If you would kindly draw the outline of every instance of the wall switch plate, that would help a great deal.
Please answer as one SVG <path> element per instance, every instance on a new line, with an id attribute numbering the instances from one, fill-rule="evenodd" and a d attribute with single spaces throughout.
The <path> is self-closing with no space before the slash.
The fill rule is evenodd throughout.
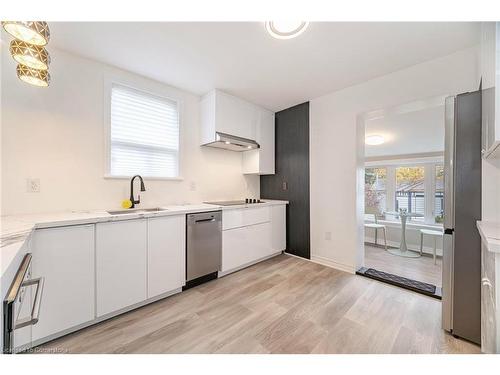
<path id="1" fill-rule="evenodd" d="M 331 232 L 325 232 L 325 240 L 330 240 L 332 239 L 332 235 Z"/>
<path id="2" fill-rule="evenodd" d="M 30 193 L 39 193 L 40 191 L 40 179 L 38 178 L 28 178 L 27 181 L 27 192 Z"/>

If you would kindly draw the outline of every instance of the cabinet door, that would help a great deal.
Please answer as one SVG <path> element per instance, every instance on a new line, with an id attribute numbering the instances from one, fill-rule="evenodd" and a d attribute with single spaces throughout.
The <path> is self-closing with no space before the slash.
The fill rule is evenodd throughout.
<path id="1" fill-rule="evenodd" d="M 185 284 L 185 237 L 185 215 L 180 216 L 170 216 L 148 219 L 148 298 L 154 297 L 161 294 L 180 288 Z"/>
<path id="2" fill-rule="evenodd" d="M 249 139 L 255 139 L 256 133 L 256 128 L 258 120 L 258 114 L 257 107 L 252 104 L 233 96 L 216 90 L 215 108 L 216 114 L 215 121 L 216 131 L 224 133 Z"/>
<path id="3" fill-rule="evenodd" d="M 252 250 L 251 244 L 249 242 L 251 239 L 249 232 L 248 227 L 242 227 L 223 231 L 222 236 L 222 272 L 228 271 L 241 266 L 251 261 L 250 253 Z"/>
<path id="4" fill-rule="evenodd" d="M 257 141 L 260 145 L 259 154 L 259 174 L 266 175 L 275 173 L 275 124 L 274 113 L 266 110 L 260 110 L 260 122 L 257 128 Z"/>
<path id="5" fill-rule="evenodd" d="M 274 253 L 272 246 L 271 222 L 264 223 L 255 225 L 248 227 L 248 233 L 250 249 L 249 254 L 250 257 L 249 262 L 252 262 L 268 256 Z"/>
<path id="6" fill-rule="evenodd" d="M 146 290 L 147 244 L 147 221 L 143 219 L 96 224 L 96 244 L 97 316 L 102 316 L 146 300 L 147 294 Z"/>
<path id="7" fill-rule="evenodd" d="M 286 205 L 276 205 L 272 207 L 271 216 L 271 223 L 272 227 L 271 231 L 272 235 L 272 246 L 273 252 L 281 251 L 286 249 Z"/>
<path id="8" fill-rule="evenodd" d="M 44 277 L 44 288 L 41 301 L 39 320 L 32 328 L 33 342 L 87 322 L 93 320 L 95 316 L 95 295 L 94 240 L 94 225 L 85 225 L 35 230 L 32 245 L 32 278 Z"/>

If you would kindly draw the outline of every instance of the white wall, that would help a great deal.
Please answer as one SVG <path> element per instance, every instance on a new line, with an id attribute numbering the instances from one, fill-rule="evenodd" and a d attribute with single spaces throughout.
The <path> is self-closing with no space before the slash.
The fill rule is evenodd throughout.
<path id="1" fill-rule="evenodd" d="M 368 111 L 387 108 L 421 99 L 443 95 L 455 94 L 478 89 L 479 83 L 477 79 L 478 52 L 476 48 L 472 48 L 421 64 L 354 86 L 311 100 L 310 105 L 310 163 L 311 205 L 311 258 L 351 272 L 363 264 L 363 157 L 364 125 L 359 116 Z M 325 240 L 325 232 L 331 232 L 331 240 Z"/>
<path id="2" fill-rule="evenodd" d="M 182 181 L 145 181 L 147 191 L 141 194 L 142 206 L 152 206 L 166 204 L 196 203 L 208 200 L 241 198 L 259 195 L 259 177 L 242 175 L 241 154 L 217 149 L 199 147 L 199 97 L 155 81 L 97 62 L 48 47 L 53 59 L 50 69 L 52 80 L 50 87 L 45 89 L 30 86 L 17 79 L 14 62 L 9 55 L 7 48 L 2 48 L 2 100 L 1 104 L 2 134 L 2 214 L 58 211 L 72 209 L 78 210 L 112 208 L 120 207 L 121 201 L 129 196 L 129 180 L 104 179 L 104 77 L 118 77 L 122 80 L 145 87 L 149 87 L 164 95 L 181 101 L 181 167 Z M 40 178 L 41 193 L 27 193 L 26 178 Z"/>

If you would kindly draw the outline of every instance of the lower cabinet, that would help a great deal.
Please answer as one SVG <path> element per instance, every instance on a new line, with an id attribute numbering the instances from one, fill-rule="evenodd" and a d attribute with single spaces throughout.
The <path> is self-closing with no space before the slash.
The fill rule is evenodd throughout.
<path id="1" fill-rule="evenodd" d="M 272 247 L 275 252 L 286 250 L 286 205 L 273 205 L 271 212 L 271 220 L 272 242 Z"/>
<path id="2" fill-rule="evenodd" d="M 41 301 L 39 319 L 38 323 L 32 326 L 32 339 L 35 344 L 39 340 L 93 320 L 95 311 L 94 235 L 94 225 L 73 226 L 47 229 L 39 229 L 34 232 L 32 246 L 32 278 L 43 277 L 45 282 Z"/>
<path id="3" fill-rule="evenodd" d="M 147 299 L 147 219 L 142 219 L 102 223 L 96 224 L 96 265 L 97 317 L 112 313 L 143 301 Z"/>
<path id="4" fill-rule="evenodd" d="M 271 223 L 267 222 L 223 231 L 222 260 L 222 272 L 229 271 L 240 267 L 252 262 L 270 255 L 274 252 L 271 245 Z"/>
<path id="5" fill-rule="evenodd" d="M 174 290 L 180 288 L 185 285 L 185 243 L 186 239 L 185 226 L 185 216 L 168 216 L 148 219 L 148 255 L 147 259 L 148 269 L 147 297 L 151 298 Z"/>

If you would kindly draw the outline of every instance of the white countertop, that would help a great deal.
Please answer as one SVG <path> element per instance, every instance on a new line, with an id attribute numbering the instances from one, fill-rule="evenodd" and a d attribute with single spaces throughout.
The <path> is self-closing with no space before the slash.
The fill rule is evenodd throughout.
<path id="1" fill-rule="evenodd" d="M 257 207 L 288 204 L 288 201 L 270 200 L 263 200 L 263 203 L 257 205 L 253 204 L 246 204 L 231 206 L 221 206 L 209 204 L 193 204 L 159 207 L 165 210 L 163 211 L 145 213 L 131 212 L 128 214 L 117 214 L 113 215 L 104 210 L 88 211 L 74 211 L 50 213 L 10 215 L 0 217 L 0 225 L 1 229 L 0 240 L 1 271 L 2 279 L 7 270 L 14 267 L 13 261 L 20 259 L 19 253 L 27 239 L 34 229 L 49 228 L 72 225 L 81 225 L 105 222 L 126 220 L 142 218 L 176 215 L 217 210 L 225 210 L 257 206 Z"/>
<path id="2" fill-rule="evenodd" d="M 493 252 L 500 253 L 500 223 L 493 222 L 477 221 L 477 225 L 481 238 L 483 242 L 486 246 L 489 251 Z"/>

